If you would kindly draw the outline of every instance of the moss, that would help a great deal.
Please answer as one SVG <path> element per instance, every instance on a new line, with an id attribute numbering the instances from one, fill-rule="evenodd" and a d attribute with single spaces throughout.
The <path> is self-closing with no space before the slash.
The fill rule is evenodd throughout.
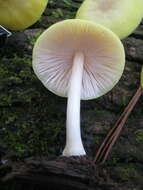
<path id="1" fill-rule="evenodd" d="M 60 154 L 63 139 L 60 139 L 55 148 L 54 147 L 56 139 L 58 141 L 58 136 L 60 133 L 60 138 L 62 137 L 62 130 L 64 123 L 62 114 L 65 114 L 63 109 L 63 113 L 57 110 L 61 110 L 60 104 L 65 105 L 65 100 L 62 99 L 54 95 L 47 91 L 36 77 L 31 67 L 31 60 L 26 58 L 14 57 L 13 59 L 9 59 L 3 58 L 0 62 L 1 67 L 0 76 L 0 119 L 0 135 L 1 133 L 0 143 L 7 145 L 8 148 L 12 150 L 20 153 L 29 155 L 38 154 Z"/>
<path id="2" fill-rule="evenodd" d="M 141 170 L 139 173 L 138 167 L 137 165 L 130 163 L 132 164 L 121 164 L 116 165 L 116 167 L 110 169 L 110 177 L 118 183 L 124 184 L 124 186 L 127 186 L 131 188 L 132 189 L 131 187 L 139 187 L 139 189 L 142 189 L 143 185 L 142 180 L 143 174 Z"/>
<path id="3" fill-rule="evenodd" d="M 95 136 L 93 139 L 94 144 L 96 145 L 97 144 L 98 145 L 101 141 L 102 138 L 99 136 Z"/>
<path id="4" fill-rule="evenodd" d="M 135 178 L 136 176 L 136 172 L 134 168 L 132 167 L 126 166 L 128 167 L 122 168 L 120 168 L 120 177 L 123 182 L 128 181 Z"/>
<path id="5" fill-rule="evenodd" d="M 139 130 L 138 130 L 135 132 L 136 138 L 137 143 L 142 144 L 143 142 L 143 130 L 141 129 Z"/>
<path id="6" fill-rule="evenodd" d="M 63 18 L 64 14 L 62 10 L 63 9 L 57 8 L 56 10 L 52 12 L 52 16 L 56 18 Z"/>
<path id="7" fill-rule="evenodd" d="M 28 36 L 28 42 L 31 46 L 32 44 L 32 48 L 33 47 L 36 41 L 40 35 L 41 35 L 42 31 L 39 31 L 35 33 L 34 36 Z"/>
<path id="8" fill-rule="evenodd" d="M 121 182 L 128 182 L 133 180 L 134 182 L 138 182 L 141 178 L 142 176 L 138 173 L 136 168 L 132 165 L 127 165 L 129 166 L 126 166 L 118 168 L 119 170 L 120 178 Z"/>

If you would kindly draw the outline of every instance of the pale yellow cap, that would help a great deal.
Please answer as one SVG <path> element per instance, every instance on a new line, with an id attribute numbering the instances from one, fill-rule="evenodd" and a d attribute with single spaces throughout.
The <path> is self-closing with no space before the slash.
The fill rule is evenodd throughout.
<path id="1" fill-rule="evenodd" d="M 82 80 L 81 99 L 91 99 L 96 98 L 106 93 L 114 87 L 114 86 L 119 80 L 122 74 L 124 68 L 125 58 L 124 49 L 122 44 L 118 37 L 112 32 L 108 29 L 100 25 L 93 22 L 76 19 L 69 19 L 71 20 L 66 20 L 53 25 L 42 34 L 37 41 L 34 48 L 33 53 L 33 67 L 36 74 L 41 81 L 49 90 L 58 95 L 63 97 L 67 97 L 68 88 L 68 84 L 70 79 L 73 62 L 73 58 L 76 52 L 82 52 L 84 55 L 84 68 Z"/>

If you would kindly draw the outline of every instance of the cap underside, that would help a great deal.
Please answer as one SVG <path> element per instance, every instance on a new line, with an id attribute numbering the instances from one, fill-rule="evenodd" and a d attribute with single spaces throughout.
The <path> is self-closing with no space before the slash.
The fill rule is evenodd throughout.
<path id="1" fill-rule="evenodd" d="M 120 78 L 122 74 L 125 60 L 124 49 L 119 39 L 112 32 L 105 28 L 97 24 L 87 21 L 76 19 L 69 20 L 63 21 L 52 26 L 42 34 L 36 43 L 33 52 L 33 66 L 34 70 L 38 77 L 47 88 L 54 93 L 60 96 L 67 97 L 68 87 L 75 53 L 81 51 L 84 55 L 84 67 L 82 81 L 81 98 L 83 100 L 96 98 L 106 93 L 113 88 Z"/>

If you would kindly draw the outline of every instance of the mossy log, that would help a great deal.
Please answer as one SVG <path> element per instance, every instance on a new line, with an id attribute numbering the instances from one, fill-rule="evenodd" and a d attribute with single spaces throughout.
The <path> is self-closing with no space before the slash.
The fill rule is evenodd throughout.
<path id="1" fill-rule="evenodd" d="M 12 163 L 12 173 L 11 173 L 5 177 L 5 181 L 12 179 L 15 184 L 15 190 L 58 190 L 56 189 L 68 190 L 120 190 L 125 188 L 120 187 L 113 183 L 107 173 L 107 169 L 95 165 L 91 159 L 85 156 L 81 157 L 59 157 L 56 159 L 50 159 L 46 157 L 34 157 L 27 159 L 22 162 L 18 162 Z"/>

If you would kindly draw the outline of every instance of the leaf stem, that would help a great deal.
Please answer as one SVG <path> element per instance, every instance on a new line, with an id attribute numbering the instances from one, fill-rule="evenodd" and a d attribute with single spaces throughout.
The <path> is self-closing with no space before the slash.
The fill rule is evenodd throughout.
<path id="1" fill-rule="evenodd" d="M 127 119 L 137 102 L 142 94 L 143 88 L 140 86 L 135 94 L 128 105 L 125 109 L 124 111 L 119 118 L 113 127 L 109 132 L 108 134 L 99 148 L 96 154 L 94 161 L 94 163 L 99 163 L 104 164 L 108 157 L 110 153 L 112 148 L 116 141 Z"/>

